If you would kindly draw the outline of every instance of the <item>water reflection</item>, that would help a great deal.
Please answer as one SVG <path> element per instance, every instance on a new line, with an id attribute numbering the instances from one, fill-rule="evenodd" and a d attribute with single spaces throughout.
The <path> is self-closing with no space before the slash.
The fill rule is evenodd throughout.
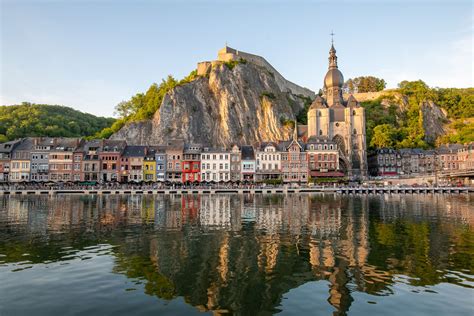
<path id="1" fill-rule="evenodd" d="M 342 197 L 337 195 L 218 195 L 124 196 L 13 196 L 0 199 L 0 265 L 18 273 L 35 265 L 76 259 L 87 260 L 97 255 L 114 257 L 113 272 L 144 284 L 143 292 L 167 300 L 180 297 L 200 311 L 235 312 L 242 314 L 279 312 L 284 294 L 310 281 L 325 281 L 328 286 L 326 298 L 334 314 L 345 314 L 354 302 L 354 293 L 361 292 L 376 296 L 394 296 L 394 285 L 403 283 L 415 287 L 424 287 L 444 283 L 450 283 L 467 289 L 473 287 L 474 260 L 472 202 L 470 196 L 407 195 Z"/>

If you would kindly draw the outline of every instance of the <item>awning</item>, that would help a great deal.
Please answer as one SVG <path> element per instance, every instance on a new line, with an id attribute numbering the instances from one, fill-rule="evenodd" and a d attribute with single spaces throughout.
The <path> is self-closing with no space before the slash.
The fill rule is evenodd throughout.
<path id="1" fill-rule="evenodd" d="M 396 172 L 381 172 L 378 174 L 382 176 L 385 175 L 398 175 L 398 173 Z"/>
<path id="2" fill-rule="evenodd" d="M 310 173 L 311 177 L 344 177 L 344 173 L 342 172 L 335 171 L 323 172 L 315 171 L 311 171 Z"/>

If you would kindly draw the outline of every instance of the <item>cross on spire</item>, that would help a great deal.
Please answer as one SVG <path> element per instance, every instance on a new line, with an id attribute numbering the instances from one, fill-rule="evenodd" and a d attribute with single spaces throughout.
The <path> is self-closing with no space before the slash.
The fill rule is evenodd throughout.
<path id="1" fill-rule="evenodd" d="M 331 41 L 332 45 L 334 42 L 333 38 L 335 34 L 335 32 L 334 34 L 332 30 L 330 34 L 331 36 Z"/>

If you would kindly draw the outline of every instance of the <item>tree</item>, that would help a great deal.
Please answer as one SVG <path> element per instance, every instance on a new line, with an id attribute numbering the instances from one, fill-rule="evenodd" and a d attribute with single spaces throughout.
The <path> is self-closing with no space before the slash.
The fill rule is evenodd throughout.
<path id="1" fill-rule="evenodd" d="M 386 83 L 384 79 L 379 78 L 372 76 L 362 76 L 357 78 L 349 79 L 344 84 L 343 88 L 346 93 L 355 93 L 374 92 L 381 91 L 385 89 Z"/>
<path id="2" fill-rule="evenodd" d="M 396 141 L 397 131 L 393 125 L 389 124 L 384 124 L 376 126 L 373 130 L 373 135 L 371 140 L 370 145 L 375 148 L 389 148 L 394 147 Z"/>

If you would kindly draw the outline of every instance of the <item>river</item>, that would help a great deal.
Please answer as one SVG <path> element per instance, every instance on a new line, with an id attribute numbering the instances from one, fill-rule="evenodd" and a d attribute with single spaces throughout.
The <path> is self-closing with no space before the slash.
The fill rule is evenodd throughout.
<path id="1" fill-rule="evenodd" d="M 336 194 L 228 195 L 127 195 L 101 196 L 94 195 L 0 196 L 0 315 L 189 315 L 205 313 L 247 315 L 368 315 L 472 315 L 474 311 L 474 195 L 375 195 L 343 196 Z"/>

